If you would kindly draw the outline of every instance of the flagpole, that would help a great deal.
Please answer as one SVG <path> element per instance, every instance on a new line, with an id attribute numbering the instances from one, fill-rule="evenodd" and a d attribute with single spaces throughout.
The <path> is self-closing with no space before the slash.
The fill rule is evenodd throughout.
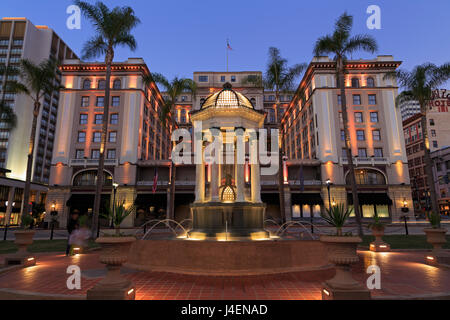
<path id="1" fill-rule="evenodd" d="M 229 72 L 229 46 L 228 48 L 229 44 L 229 40 L 227 38 L 227 45 L 226 49 L 227 57 L 227 72 Z"/>

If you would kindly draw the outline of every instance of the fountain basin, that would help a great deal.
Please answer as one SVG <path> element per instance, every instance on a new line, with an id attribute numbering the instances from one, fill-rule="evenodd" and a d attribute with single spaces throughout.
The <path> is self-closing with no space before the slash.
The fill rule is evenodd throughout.
<path id="1" fill-rule="evenodd" d="M 193 224 L 193 228 L 188 234 L 193 238 L 197 238 L 201 239 L 210 238 L 215 240 L 223 238 L 224 236 L 232 238 L 264 239 L 269 239 L 269 233 L 264 230 L 264 225 L 266 205 L 262 203 L 251 203 L 247 202 L 237 203 L 207 202 L 209 203 L 195 203 L 191 205 L 191 212 Z"/>
<path id="2" fill-rule="evenodd" d="M 127 266 L 131 268 L 145 271 L 166 272 L 184 274 L 205 275 L 226 276 L 275 274 L 296 272 L 305 273 L 313 272 L 329 276 L 333 271 L 333 266 L 329 264 L 325 245 L 319 241 L 297 240 L 237 241 L 151 240 L 138 240 L 132 246 Z"/>

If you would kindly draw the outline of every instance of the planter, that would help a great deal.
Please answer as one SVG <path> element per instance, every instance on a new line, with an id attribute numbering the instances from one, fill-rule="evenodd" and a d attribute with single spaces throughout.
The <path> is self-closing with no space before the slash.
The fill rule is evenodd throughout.
<path id="1" fill-rule="evenodd" d="M 370 244 L 370 250 L 374 252 L 383 252 L 390 251 L 390 246 L 386 243 L 383 241 L 382 237 L 384 236 L 385 228 L 384 226 L 380 227 L 375 227 L 371 228 L 371 230 L 372 234 L 376 237 L 375 241 Z"/>
<path id="2" fill-rule="evenodd" d="M 357 281 L 353 279 L 351 272 L 351 265 L 358 262 L 359 258 L 357 255 L 357 245 L 362 242 L 360 237 L 327 236 L 326 236 L 321 236 L 319 240 L 327 245 L 328 260 L 336 266 L 336 274 L 333 279 L 326 281 L 326 284 L 332 288 L 337 289 L 343 289 L 343 290 L 360 288 L 361 286 Z"/>
<path id="3" fill-rule="evenodd" d="M 35 230 L 18 230 L 14 232 L 15 236 L 15 243 L 18 247 L 18 251 L 14 254 L 10 255 L 5 258 L 5 265 L 18 265 L 31 266 L 36 264 L 35 257 L 28 252 L 27 247 L 33 243 L 33 238 L 35 234 Z"/>
<path id="4" fill-rule="evenodd" d="M 439 229 L 427 228 L 423 230 L 426 234 L 427 238 L 427 242 L 433 245 L 433 254 L 436 255 L 442 251 L 442 246 L 447 243 L 446 236 L 447 230 L 442 228 Z"/>
<path id="5" fill-rule="evenodd" d="M 128 256 L 131 246 L 137 239 L 133 237 L 102 237 L 95 240 L 102 246 L 99 256 L 100 262 L 106 265 L 107 273 L 105 277 L 92 289 L 88 291 L 87 298 L 91 300 L 134 300 L 135 296 L 135 291 L 131 282 L 125 278 L 120 274 L 122 265 L 128 260 Z"/>

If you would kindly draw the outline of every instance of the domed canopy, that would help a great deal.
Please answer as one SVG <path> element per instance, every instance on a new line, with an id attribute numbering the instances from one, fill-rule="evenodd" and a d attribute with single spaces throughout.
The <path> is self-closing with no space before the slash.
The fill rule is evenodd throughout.
<path id="1" fill-rule="evenodd" d="M 223 90 L 219 92 L 215 93 L 208 97 L 202 105 L 200 109 L 204 109 L 212 107 L 219 108 L 234 108 L 243 107 L 247 108 L 254 109 L 252 102 L 242 94 L 232 90 L 232 86 L 230 83 L 226 83 Z"/>

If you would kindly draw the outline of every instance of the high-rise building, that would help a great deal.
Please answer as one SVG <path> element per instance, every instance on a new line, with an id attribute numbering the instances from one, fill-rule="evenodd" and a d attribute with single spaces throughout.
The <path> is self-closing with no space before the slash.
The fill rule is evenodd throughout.
<path id="1" fill-rule="evenodd" d="M 421 112 L 419 102 L 414 100 L 404 100 L 404 99 L 399 101 L 399 106 L 402 118 L 402 122 L 413 116 Z"/>
<path id="2" fill-rule="evenodd" d="M 29 97 L 23 94 L 18 95 L 1 90 L 5 85 L 5 80 L 17 80 L 18 76 L 10 75 L 6 78 L 0 75 L 0 90 L 5 102 L 12 108 L 17 116 L 17 126 L 11 131 L 0 123 L 0 167 L 5 172 L 0 180 L 0 224 L 5 224 L 5 215 L 10 217 L 10 224 L 17 224 L 22 201 L 23 188 L 26 174 L 28 147 L 31 131 L 33 102 Z M 47 59 L 62 60 L 68 58 L 76 58 L 75 54 L 57 34 L 50 28 L 46 26 L 36 26 L 25 18 L 2 18 L 0 22 L 0 64 L 18 68 L 22 59 L 28 59 L 35 63 L 39 63 Z M 38 120 L 34 154 L 34 161 L 32 175 L 32 194 L 31 201 L 39 203 L 45 201 L 45 195 L 49 181 L 51 161 L 55 136 L 56 121 L 58 113 L 59 92 L 55 92 L 42 98 L 41 103 L 41 111 Z M 55 84 L 61 84 L 61 73 L 57 69 L 55 77 Z"/>

